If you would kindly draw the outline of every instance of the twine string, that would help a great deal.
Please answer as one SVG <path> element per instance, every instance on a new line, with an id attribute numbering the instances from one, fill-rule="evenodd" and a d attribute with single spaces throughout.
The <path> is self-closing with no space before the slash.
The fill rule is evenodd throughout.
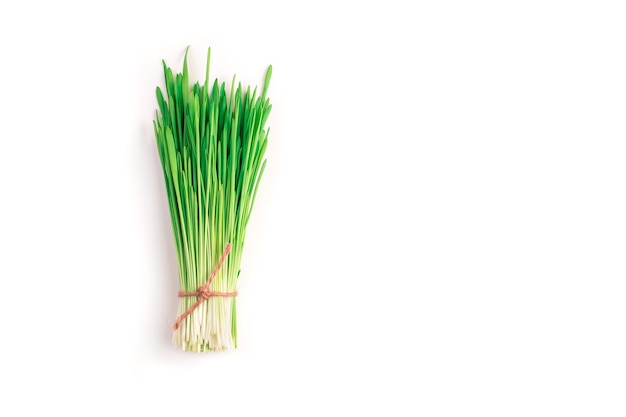
<path id="1" fill-rule="evenodd" d="M 214 268 L 205 284 L 197 288 L 197 290 L 192 292 L 180 291 L 178 293 L 178 297 L 198 297 L 197 301 L 178 317 L 172 329 L 177 330 L 182 322 L 187 317 L 205 301 L 212 297 L 220 296 L 223 297 L 233 297 L 237 296 L 237 292 L 224 292 L 210 291 L 209 287 L 221 268 L 225 260 L 232 248 L 232 244 L 228 243 L 216 266 Z"/>

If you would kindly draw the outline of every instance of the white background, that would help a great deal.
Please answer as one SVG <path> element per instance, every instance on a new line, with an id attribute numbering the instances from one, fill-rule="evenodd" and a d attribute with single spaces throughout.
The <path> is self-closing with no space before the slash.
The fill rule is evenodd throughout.
<path id="1" fill-rule="evenodd" d="M 626 141 L 626 14 L 621 1 L 500 1 L 364 2 L 318 1 L 299 4 L 276 2 L 39 2 L 3 2 L 0 8 L 0 114 L 1 258 L 0 415 L 84 415 L 363 416 L 626 416 Z M 170 341 L 176 306 L 176 264 L 162 177 L 152 130 L 156 85 L 162 83 L 161 57 L 180 70 L 185 46 L 190 45 L 191 76 L 203 77 L 206 48 L 212 46 L 212 74 L 228 81 L 234 72 L 244 83 L 261 84 L 268 63 L 275 67 L 269 95 L 273 103 L 268 165 L 247 236 L 238 303 L 240 347 L 236 352 L 200 355 L 175 351 Z"/>

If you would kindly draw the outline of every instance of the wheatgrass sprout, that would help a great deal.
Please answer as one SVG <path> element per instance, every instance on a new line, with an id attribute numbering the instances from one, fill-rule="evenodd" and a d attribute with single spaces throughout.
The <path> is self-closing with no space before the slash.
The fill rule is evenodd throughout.
<path id="1" fill-rule="evenodd" d="M 233 79 L 230 91 L 216 79 L 210 87 L 209 80 L 210 48 L 207 55 L 206 76 L 203 86 L 197 83 L 190 87 L 186 52 L 182 72 L 175 75 L 163 60 L 166 96 L 158 86 L 156 92 L 159 109 L 154 122 L 155 135 L 163 171 L 177 256 L 180 289 L 178 315 L 173 337 L 174 344 L 182 349 L 197 352 L 237 348 L 236 296 L 245 234 L 266 162 L 264 156 L 268 142 L 269 128 L 264 128 L 272 107 L 266 95 L 273 67 L 268 67 L 263 88 L 258 96 L 256 87 L 252 92 Z"/>

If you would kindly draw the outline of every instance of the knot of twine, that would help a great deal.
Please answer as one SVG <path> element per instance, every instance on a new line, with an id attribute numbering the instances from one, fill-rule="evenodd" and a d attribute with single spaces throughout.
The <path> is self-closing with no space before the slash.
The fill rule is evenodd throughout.
<path id="1" fill-rule="evenodd" d="M 219 271 L 232 248 L 232 244 L 228 242 L 222 255 L 213 271 L 211 273 L 207 281 L 204 285 L 198 287 L 196 291 L 192 292 L 178 291 L 178 297 L 190 297 L 192 296 L 197 297 L 197 301 L 182 314 L 179 316 L 174 324 L 173 329 L 177 330 L 184 319 L 186 318 L 205 301 L 212 297 L 220 296 L 223 297 L 233 297 L 237 296 L 237 292 L 231 292 L 233 293 L 209 291 L 209 287 Z"/>

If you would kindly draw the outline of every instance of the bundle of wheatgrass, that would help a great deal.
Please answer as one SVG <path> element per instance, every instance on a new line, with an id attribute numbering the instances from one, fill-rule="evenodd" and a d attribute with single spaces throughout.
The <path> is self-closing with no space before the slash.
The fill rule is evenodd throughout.
<path id="1" fill-rule="evenodd" d="M 154 124 L 156 139 L 163 170 L 177 253 L 180 289 L 179 296 L 178 318 L 174 326 L 174 344 L 183 349 L 197 352 L 231 349 L 237 347 L 236 305 L 237 285 L 246 229 L 265 164 L 264 155 L 270 130 L 264 128 L 272 107 L 266 95 L 271 75 L 271 66 L 268 68 L 262 93 L 257 96 L 257 90 L 243 89 L 240 82 L 235 90 L 235 76 L 229 93 L 216 79 L 210 89 L 209 82 L 210 49 L 208 51 L 205 84 L 196 83 L 190 88 L 186 53 L 182 73 L 176 74 L 163 62 L 167 99 L 157 86 L 156 93 L 159 106 Z"/>

